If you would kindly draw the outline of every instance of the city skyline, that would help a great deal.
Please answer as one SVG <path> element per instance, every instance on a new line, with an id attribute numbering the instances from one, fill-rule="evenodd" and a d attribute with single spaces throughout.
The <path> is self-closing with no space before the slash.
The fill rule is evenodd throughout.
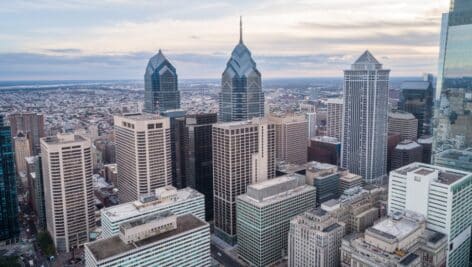
<path id="1" fill-rule="evenodd" d="M 264 1 L 235 3 L 230 0 L 224 3 L 207 1 L 198 5 L 187 5 L 183 9 L 178 1 L 156 3 L 149 1 L 138 3 L 125 0 L 111 0 L 98 3 L 82 0 L 65 3 L 53 0 L 44 0 L 39 2 L 17 1 L 2 4 L 1 12 L 5 26 L 0 37 L 0 80 L 44 80 L 140 78 L 147 60 L 161 48 L 178 70 L 180 78 L 218 78 L 237 37 L 238 17 L 243 14 L 245 25 L 245 41 L 252 50 L 264 77 L 334 77 L 364 50 L 369 49 L 394 71 L 393 76 L 413 76 L 418 72 L 435 72 L 438 52 L 441 14 L 448 11 L 449 0 L 428 1 L 423 0 L 413 3 L 394 1 L 375 2 L 366 0 L 354 4 L 344 0 L 309 3 L 301 1 L 297 3 Z"/>

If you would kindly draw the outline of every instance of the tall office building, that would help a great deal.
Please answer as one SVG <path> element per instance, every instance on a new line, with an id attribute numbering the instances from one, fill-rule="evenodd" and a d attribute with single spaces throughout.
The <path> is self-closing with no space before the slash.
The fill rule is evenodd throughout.
<path id="1" fill-rule="evenodd" d="M 434 92 L 433 77 L 430 73 L 424 76 L 423 81 L 406 81 L 401 84 L 400 89 L 401 87 L 400 99 L 398 106 L 399 110 L 412 113 L 418 121 L 418 133 L 417 138 L 423 135 L 431 135 L 432 133 L 433 98 Z"/>
<path id="2" fill-rule="evenodd" d="M 212 125 L 217 122 L 217 113 L 208 113 L 206 114 L 195 114 L 186 116 L 186 128 L 188 141 L 185 148 L 186 152 L 185 157 L 187 186 L 194 188 L 205 196 L 205 219 L 208 221 L 213 219 L 213 164 L 212 141 Z"/>
<path id="3" fill-rule="evenodd" d="M 312 138 L 316 137 L 317 133 L 317 121 L 316 119 L 317 117 L 315 112 L 309 112 L 305 114 L 305 117 L 308 123 L 308 138 L 309 140 Z"/>
<path id="4" fill-rule="evenodd" d="M 37 155 L 41 152 L 40 138 L 45 137 L 44 119 L 44 115 L 42 114 L 23 112 L 25 113 L 14 113 L 9 115 L 9 118 L 11 129 L 12 138 L 16 136 L 21 132 L 26 135 L 29 141 L 31 147 L 32 155 Z"/>
<path id="5" fill-rule="evenodd" d="M 399 143 L 395 148 L 392 153 L 391 164 L 391 169 L 397 169 L 403 166 L 416 162 L 422 162 L 423 150 L 422 146 L 415 142 L 410 140 L 404 140 Z"/>
<path id="6" fill-rule="evenodd" d="M 451 149 L 441 152 L 436 155 L 435 162 L 436 165 L 449 168 L 472 172 L 472 148 L 464 150 L 459 150 Z"/>
<path id="7" fill-rule="evenodd" d="M 170 123 L 171 143 L 171 153 L 172 175 L 172 184 L 176 187 L 180 189 L 186 187 L 185 169 L 184 150 L 186 140 L 185 131 L 185 119 L 186 111 L 179 109 L 175 110 L 169 110 L 161 112 L 162 116 L 169 118 Z"/>
<path id="8" fill-rule="evenodd" d="M 171 144 L 170 122 L 168 118 L 153 114 L 128 114 L 120 116 L 115 116 L 114 120 L 116 140 L 116 158 L 118 170 L 118 195 L 121 202 L 127 202 L 137 200 L 140 195 L 151 193 L 154 189 L 172 184 Z"/>
<path id="9" fill-rule="evenodd" d="M 31 172 L 29 174 L 30 180 L 29 185 L 29 189 L 32 207 L 36 215 L 37 226 L 38 230 L 43 231 L 47 229 L 46 216 L 45 200 L 44 189 L 44 178 L 42 168 L 42 164 L 41 155 L 30 157 L 26 159 L 31 162 L 32 166 Z"/>
<path id="10" fill-rule="evenodd" d="M 120 266 L 124 267 L 139 266 L 211 266 L 210 241 L 210 229 L 209 224 L 191 214 L 177 216 L 169 212 L 164 212 L 159 214 L 124 223 L 120 227 L 119 234 L 93 242 L 89 243 L 85 245 L 85 267 L 97 267 Z"/>
<path id="11" fill-rule="evenodd" d="M 340 165 L 341 151 L 341 143 L 338 139 L 334 137 L 322 136 L 318 136 L 313 138 L 309 141 L 308 152 L 308 161 L 314 161 L 336 165 Z"/>
<path id="12" fill-rule="evenodd" d="M 432 136 L 421 136 L 417 141 L 417 143 L 421 145 L 423 150 L 422 162 L 427 164 L 431 164 L 432 152 L 432 144 L 433 140 Z"/>
<path id="13" fill-rule="evenodd" d="M 417 140 L 418 130 L 418 121 L 413 114 L 402 111 L 388 112 L 388 133 L 400 133 L 400 141 L 409 140 L 413 141 Z"/>
<path id="14" fill-rule="evenodd" d="M 335 267 L 339 266 L 341 241 L 345 231 L 344 223 L 338 222 L 325 211 L 321 209 L 316 209 L 312 208 L 304 213 L 293 218 L 290 222 L 290 230 L 288 236 L 288 267 L 295 267 L 312 266 L 323 267 Z"/>
<path id="15" fill-rule="evenodd" d="M 239 42 L 233 50 L 230 58 L 222 75 L 221 91 L 219 97 L 219 120 L 223 122 L 240 121 L 247 120 L 256 117 L 264 117 L 264 94 L 262 91 L 261 74 L 256 67 L 256 63 L 253 59 L 249 50 L 243 42 L 242 33 L 242 21 L 240 21 L 240 38 Z"/>
<path id="16" fill-rule="evenodd" d="M 0 214 L 1 212 L 0 221 L 0 243 L 7 243 L 16 242 L 19 237 L 20 232 L 18 218 L 18 206 L 17 191 L 15 170 L 14 161 L 14 155 L 10 127 L 4 125 L 4 119 L 2 114 L 0 114 Z"/>
<path id="17" fill-rule="evenodd" d="M 342 154 L 341 165 L 352 172 L 360 175 L 364 178 L 366 182 L 373 182 L 377 178 L 386 173 L 387 141 L 388 93 L 389 74 L 390 70 L 382 69 L 382 65 L 377 61 L 369 51 L 366 51 L 355 61 L 350 70 L 344 70 L 344 110 L 343 119 Z"/>
<path id="18" fill-rule="evenodd" d="M 144 77 L 145 85 L 144 111 L 150 113 L 159 113 L 168 110 L 180 108 L 180 93 L 178 89 L 178 79 L 176 71 L 174 67 L 163 54 L 160 49 L 159 52 L 149 60 Z"/>
<path id="19" fill-rule="evenodd" d="M 342 136 L 343 102 L 344 104 L 343 99 L 337 98 L 331 98 L 326 101 L 327 108 L 327 136 L 334 137 L 336 137 L 340 141 Z"/>
<path id="20" fill-rule="evenodd" d="M 187 188 L 178 190 L 171 186 L 159 188 L 149 194 L 141 196 L 139 200 L 131 202 L 124 203 L 106 208 L 101 210 L 102 237 L 107 238 L 119 233 L 119 226 L 124 223 L 139 219 L 141 219 L 164 212 L 169 211 L 176 215 L 192 214 L 201 219 L 205 219 L 205 213 L 204 196 L 193 189 Z"/>
<path id="21" fill-rule="evenodd" d="M 422 214 L 426 219 L 428 228 L 447 235 L 448 241 L 448 249 L 447 266 L 467 266 L 469 262 L 470 242 L 471 241 L 472 211 L 472 173 L 420 163 L 414 163 L 390 172 L 388 199 L 388 211 L 391 216 L 396 212 L 402 212 L 408 210 Z"/>
<path id="22" fill-rule="evenodd" d="M 252 266 L 268 266 L 280 260 L 287 255 L 287 235 L 289 231 L 290 223 L 291 218 L 302 213 L 315 205 L 315 198 L 316 192 L 314 187 L 305 184 L 305 176 L 297 174 L 292 174 L 279 177 L 248 186 L 247 193 L 237 197 L 237 222 L 238 248 L 239 256 Z"/>
<path id="23" fill-rule="evenodd" d="M 20 177 L 26 174 L 27 167 L 26 164 L 25 158 L 31 156 L 31 147 L 28 139 L 21 131 L 17 136 L 13 137 L 13 141 L 15 154 L 15 160 L 16 172 L 19 178 Z"/>
<path id="24" fill-rule="evenodd" d="M 44 179 L 44 189 L 46 213 L 47 229 L 53 239 L 56 249 L 61 252 L 68 252 L 72 249 L 80 246 L 89 241 L 89 234 L 95 227 L 95 207 L 92 180 L 92 166 L 91 141 L 79 135 L 71 134 L 59 134 L 56 136 L 46 137 L 41 139 L 42 168 Z"/>
<path id="25" fill-rule="evenodd" d="M 213 125 L 213 131 L 212 135 L 213 143 L 213 168 L 214 212 L 215 234 L 229 244 L 236 244 L 236 197 L 245 193 L 248 185 L 270 179 L 275 176 L 275 126 L 262 118 L 254 118 L 249 121 L 240 122 L 220 123 Z"/>
<path id="26" fill-rule="evenodd" d="M 308 123 L 304 116 L 291 115 L 281 116 L 280 117 L 272 115 L 268 119 L 275 124 L 276 134 L 276 156 L 277 160 L 295 164 L 303 164 L 307 162 L 307 147 L 306 143 L 307 137 Z"/>
<path id="27" fill-rule="evenodd" d="M 443 15 L 442 24 L 438 74 L 436 95 L 435 102 L 436 102 L 434 120 L 434 138 L 433 149 L 435 154 L 448 149 L 463 149 L 472 146 L 472 107 L 470 104 L 472 97 L 472 2 L 465 0 L 451 0 L 451 4 L 449 13 Z"/>

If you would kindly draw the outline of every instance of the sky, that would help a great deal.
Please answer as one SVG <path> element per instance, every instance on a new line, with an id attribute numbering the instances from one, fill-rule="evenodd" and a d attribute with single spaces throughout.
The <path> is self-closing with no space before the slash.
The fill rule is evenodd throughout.
<path id="1" fill-rule="evenodd" d="M 0 2 L 0 80 L 72 80 L 142 79 L 149 58 L 160 49 L 176 68 L 180 79 L 209 78 L 219 79 L 232 50 L 239 40 L 239 15 L 243 16 L 244 41 L 250 50 L 264 78 L 319 77 L 341 77 L 344 70 L 367 48 L 385 67 L 391 70 L 391 76 L 420 76 L 427 71 L 436 75 L 441 14 L 448 11 L 449 0 L 242 0 L 236 1 L 208 0 L 9 0 Z"/>

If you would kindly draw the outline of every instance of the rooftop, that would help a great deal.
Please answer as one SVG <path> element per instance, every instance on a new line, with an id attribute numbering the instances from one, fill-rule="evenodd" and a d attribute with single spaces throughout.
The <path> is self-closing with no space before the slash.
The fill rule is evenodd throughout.
<path id="1" fill-rule="evenodd" d="M 126 253 L 132 250 L 137 249 L 150 244 L 158 242 L 170 237 L 186 232 L 191 231 L 204 226 L 208 226 L 207 223 L 190 214 L 187 214 L 177 217 L 177 228 L 163 233 L 157 234 L 148 238 L 129 244 L 124 243 L 120 238 L 119 235 L 115 235 L 109 238 L 103 239 L 91 243 L 85 244 L 98 262 L 99 261 L 115 256 Z"/>
<path id="2" fill-rule="evenodd" d="M 340 144 L 340 142 L 336 137 L 322 136 L 318 136 L 311 138 L 311 140 L 316 141 L 327 143 L 336 144 Z"/>
<path id="3" fill-rule="evenodd" d="M 72 134 L 73 133 L 60 134 L 60 133 L 55 136 L 50 136 L 42 138 L 40 139 L 44 140 L 45 143 L 50 144 L 64 144 L 78 142 L 84 142 L 89 140 L 80 135 Z"/>
<path id="4" fill-rule="evenodd" d="M 409 173 L 414 173 L 418 175 L 427 176 L 433 173 L 437 173 L 437 177 L 434 177 L 433 180 L 434 182 L 441 183 L 446 185 L 450 185 L 464 178 L 472 175 L 472 173 L 457 170 L 433 165 L 420 163 L 416 162 L 403 167 L 392 171 L 391 173 L 396 173 L 402 175 L 406 175 Z"/>
<path id="5" fill-rule="evenodd" d="M 425 222 L 424 217 L 418 214 L 412 212 L 408 212 L 408 213 L 399 218 L 391 217 L 387 217 L 375 224 L 367 230 L 381 236 L 387 239 L 396 239 L 401 240 L 408 236 L 412 233 L 419 229 L 421 223 Z"/>
<path id="6" fill-rule="evenodd" d="M 328 104 L 343 104 L 344 102 L 345 101 L 341 98 L 328 98 L 326 102 Z"/>
<path id="7" fill-rule="evenodd" d="M 126 219 L 135 217 L 164 207 L 178 202 L 189 200 L 195 198 L 201 198 L 204 196 L 197 191 L 191 188 L 185 188 L 177 191 L 176 198 L 175 200 L 156 201 L 149 205 L 143 208 L 139 208 L 139 206 L 135 205 L 135 202 L 129 202 L 107 208 L 102 209 L 101 211 L 104 215 L 108 217 L 111 222 L 117 222 Z"/>
<path id="8" fill-rule="evenodd" d="M 212 126 L 216 128 L 231 129 L 235 129 L 253 126 L 258 126 L 262 124 L 266 124 L 270 122 L 267 119 L 263 118 L 252 118 L 254 119 L 243 121 L 237 121 L 229 122 L 217 123 Z"/>
<path id="9" fill-rule="evenodd" d="M 414 115 L 410 113 L 402 111 L 395 111 L 393 112 L 389 112 L 388 115 L 389 118 L 403 119 L 408 120 L 414 120 L 416 119 Z"/>
<path id="10" fill-rule="evenodd" d="M 427 81 L 405 81 L 400 85 L 401 90 L 426 90 L 430 88 L 430 83 Z"/>
<path id="11" fill-rule="evenodd" d="M 117 117 L 138 121 L 157 120 L 162 118 L 161 116 L 157 114 L 145 113 L 126 113 L 128 114 L 118 115 L 114 115 Z"/>
<path id="12" fill-rule="evenodd" d="M 400 142 L 395 148 L 395 149 L 400 150 L 409 150 L 417 148 L 421 148 L 421 146 L 417 143 L 411 140 L 409 140 L 407 139 Z"/>
<path id="13" fill-rule="evenodd" d="M 399 262 L 400 265 L 407 266 L 414 261 L 420 256 L 416 255 L 418 254 L 410 253 Z"/>

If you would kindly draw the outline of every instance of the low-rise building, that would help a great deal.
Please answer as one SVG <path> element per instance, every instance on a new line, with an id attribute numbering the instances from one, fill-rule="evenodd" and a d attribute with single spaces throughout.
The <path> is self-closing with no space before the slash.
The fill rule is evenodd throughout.
<path id="1" fill-rule="evenodd" d="M 363 179 L 362 176 L 355 174 L 351 173 L 347 170 L 346 169 L 342 169 L 340 170 L 339 189 L 339 193 L 337 194 L 341 195 L 345 192 L 343 191 L 356 187 L 362 187 L 363 183 Z"/>
<path id="2" fill-rule="evenodd" d="M 120 227 L 119 234 L 93 242 L 89 243 L 85 245 L 85 267 L 136 266 L 210 266 L 211 262 L 210 247 L 210 229 L 209 224 L 192 214 L 188 214 L 177 216 L 170 212 L 164 212 L 124 223 Z"/>
<path id="3" fill-rule="evenodd" d="M 154 194 L 142 195 L 139 200 L 118 205 L 107 208 L 101 209 L 102 238 L 108 238 L 118 233 L 120 225 L 126 222 L 146 217 L 150 215 L 157 214 L 166 211 L 170 211 L 177 215 L 180 215 L 190 213 L 203 220 L 205 219 L 204 195 L 195 190 L 190 188 L 178 190 L 171 186 L 164 187 L 156 189 Z"/>
<path id="4" fill-rule="evenodd" d="M 338 198 L 339 183 L 340 175 L 337 166 L 329 164 L 313 161 L 306 164 L 306 183 L 315 187 L 316 189 L 316 205 L 318 206 L 322 203 L 331 199 Z"/>

